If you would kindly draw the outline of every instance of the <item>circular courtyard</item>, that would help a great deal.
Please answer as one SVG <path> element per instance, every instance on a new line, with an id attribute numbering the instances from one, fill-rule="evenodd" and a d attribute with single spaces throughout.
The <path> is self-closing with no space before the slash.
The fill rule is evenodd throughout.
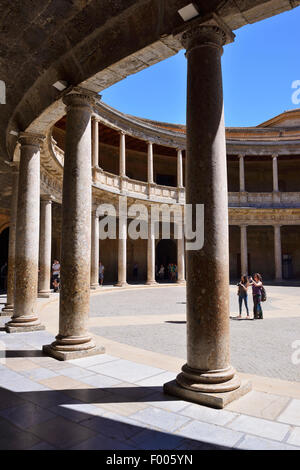
<path id="1" fill-rule="evenodd" d="M 107 291 L 91 297 L 91 332 L 97 336 L 140 349 L 186 360 L 186 324 L 185 320 L 186 306 L 186 287 L 172 286 L 158 288 L 142 288 Z M 293 364 L 292 356 L 295 351 L 292 344 L 300 338 L 300 287 L 274 286 L 267 286 L 268 300 L 263 304 L 264 314 L 264 321 L 258 321 L 237 320 L 238 310 L 238 300 L 235 286 L 230 286 L 231 344 L 232 362 L 239 372 L 281 379 L 291 381 L 300 381 L 300 365 Z M 249 294 L 250 312 L 252 309 L 252 298 Z"/>

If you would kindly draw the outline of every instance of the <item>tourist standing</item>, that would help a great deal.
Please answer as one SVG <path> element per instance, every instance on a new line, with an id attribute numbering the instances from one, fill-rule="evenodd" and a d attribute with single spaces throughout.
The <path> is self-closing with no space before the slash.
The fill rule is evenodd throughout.
<path id="1" fill-rule="evenodd" d="M 239 316 L 236 318 L 242 318 L 242 305 L 244 301 L 247 315 L 245 318 L 250 319 L 248 304 L 248 295 L 247 291 L 249 286 L 248 276 L 242 276 L 240 281 L 237 285 L 238 287 L 239 307 Z"/>
<path id="2" fill-rule="evenodd" d="M 163 265 L 161 265 L 159 270 L 158 272 L 158 276 L 160 280 L 163 280 L 165 276 L 165 269 Z"/>
<path id="3" fill-rule="evenodd" d="M 262 281 L 262 277 L 259 273 L 255 273 L 252 280 L 251 278 L 250 281 L 250 285 L 252 286 L 253 302 L 253 307 L 254 319 L 263 319 L 263 313 L 261 304 L 262 296 L 262 292 L 263 286 Z"/>
<path id="4" fill-rule="evenodd" d="M 54 289 L 54 292 L 58 292 L 60 285 L 60 269 L 61 267 L 59 261 L 60 260 L 54 259 L 52 266 L 52 285 Z"/>
<path id="5" fill-rule="evenodd" d="M 105 269 L 103 264 L 102 264 L 100 260 L 99 267 L 99 283 L 102 287 L 103 284 L 104 278 L 104 273 Z"/>

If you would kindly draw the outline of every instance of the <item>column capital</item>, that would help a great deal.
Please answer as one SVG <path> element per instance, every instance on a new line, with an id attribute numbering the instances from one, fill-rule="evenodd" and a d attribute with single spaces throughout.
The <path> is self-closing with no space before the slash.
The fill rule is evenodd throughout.
<path id="1" fill-rule="evenodd" d="M 272 154 L 271 158 L 273 159 L 273 160 L 278 158 L 278 154 Z"/>
<path id="2" fill-rule="evenodd" d="M 188 52 L 195 47 L 201 45 L 205 45 L 222 49 L 223 46 L 234 41 L 235 35 L 221 19 L 215 14 L 208 16 L 204 19 L 203 18 L 190 21 L 188 25 L 184 25 L 178 32 L 176 35 L 181 42 L 183 46 Z"/>
<path id="3" fill-rule="evenodd" d="M 54 201 L 54 197 L 52 195 L 48 194 L 42 194 L 40 198 L 42 204 L 43 203 L 52 203 Z"/>
<path id="4" fill-rule="evenodd" d="M 244 159 L 245 158 L 245 154 L 239 154 L 238 157 L 240 159 Z"/>
<path id="5" fill-rule="evenodd" d="M 120 129 L 119 134 L 122 135 L 126 136 L 126 132 L 122 130 L 121 131 Z"/>
<path id="6" fill-rule="evenodd" d="M 67 107 L 67 109 L 71 107 L 88 107 L 92 109 L 92 106 L 96 104 L 101 99 L 101 95 L 86 89 L 79 87 L 74 87 L 71 92 L 63 97 L 63 102 Z"/>
<path id="7" fill-rule="evenodd" d="M 20 132 L 18 140 L 21 146 L 30 146 L 41 147 L 45 139 L 45 136 L 41 134 L 34 133 L 28 132 Z"/>

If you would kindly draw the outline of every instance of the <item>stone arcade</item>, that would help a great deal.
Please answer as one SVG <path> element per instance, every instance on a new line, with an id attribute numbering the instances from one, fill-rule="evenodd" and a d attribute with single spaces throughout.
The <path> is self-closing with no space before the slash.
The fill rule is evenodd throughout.
<path id="1" fill-rule="evenodd" d="M 300 169 L 300 111 L 288 112 L 254 128 L 224 130 L 221 58 L 223 47 L 234 40 L 234 29 L 297 6 L 299 1 L 276 0 L 195 2 L 200 14 L 195 18 L 184 22 L 178 11 L 189 4 L 185 0 L 166 1 L 162 12 L 160 1 L 118 2 L 112 14 L 93 0 L 86 9 L 80 1 L 61 14 L 58 7 L 47 15 L 57 18 L 57 33 L 61 27 L 69 41 L 62 41 L 59 33 L 52 41 L 52 50 L 48 51 L 48 40 L 53 31 L 46 29 L 42 32 L 47 41 L 36 41 L 30 26 L 27 39 L 17 38 L 25 45 L 28 58 L 38 56 L 41 60 L 30 67 L 16 57 L 10 65 L 4 61 L 4 78 L 10 85 L 0 122 L 1 182 L 10 189 L 11 197 L 4 194 L 0 200 L 0 230 L 10 227 L 7 313 L 11 312 L 11 320 L 5 325 L 8 333 L 25 332 L 44 328 L 35 312 L 36 295 L 49 296 L 51 257 L 58 256 L 62 264 L 59 322 L 59 330 L 54 343 L 43 348 L 46 353 L 62 360 L 100 353 L 105 350 L 96 346 L 88 330 L 90 288 L 98 289 L 98 261 L 102 260 L 117 287 L 127 286 L 134 263 L 139 263 L 139 276 L 149 285 L 155 285 L 155 265 L 158 261 L 158 243 L 150 227 L 148 240 L 128 241 L 126 220 L 118 213 L 119 240 L 98 240 L 99 204 L 115 202 L 120 197 L 127 197 L 131 203 L 142 200 L 146 205 L 162 203 L 180 206 L 187 204 L 205 204 L 205 241 L 203 249 L 184 253 L 184 242 L 178 240 L 174 258 L 170 240 L 169 262 L 178 264 L 178 283 L 187 283 L 187 363 L 174 381 L 165 385 L 165 391 L 195 402 L 221 407 L 250 390 L 249 384 L 241 382 L 230 362 L 228 288 L 230 274 L 234 278 L 253 269 L 265 271 L 255 258 L 257 237 L 273 248 L 274 256 L 265 263 L 266 276 L 277 279 L 300 277 L 300 257 L 298 243 L 300 220 L 300 188 L 295 173 Z M 188 67 L 187 128 L 171 125 L 153 122 L 124 115 L 100 102 L 99 92 L 127 76 L 178 52 L 185 47 Z M 147 32 L 140 34 L 146 3 L 150 11 Z M 9 57 L 13 43 L 9 35 L 5 39 Z M 32 15 L 38 23 L 41 13 L 38 6 Z M 108 245 L 118 254 L 108 259 Z M 85 29 L 81 14 L 85 16 L 89 29 Z M 11 14 L 9 2 L 5 2 L 7 15 Z M 259 179 L 255 177 L 259 165 L 262 169 Z M 255 239 L 251 230 L 256 226 L 258 234 Z M 60 92 L 51 85 L 60 83 Z M 125 25 L 131 20 L 130 32 Z"/>

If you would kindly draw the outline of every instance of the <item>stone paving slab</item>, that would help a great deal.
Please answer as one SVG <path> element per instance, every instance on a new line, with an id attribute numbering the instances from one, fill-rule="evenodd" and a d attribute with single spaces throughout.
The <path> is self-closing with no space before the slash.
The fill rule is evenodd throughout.
<path id="1" fill-rule="evenodd" d="M 300 426 L 300 400 L 293 399 L 288 405 L 285 409 L 279 416 L 277 420 L 281 422 L 286 423 L 297 426 L 297 425 Z"/>
<path id="2" fill-rule="evenodd" d="M 0 367 L 0 449 L 128 449 L 217 449 L 221 448 L 260 449 L 300 449 L 300 435 L 299 400 L 277 395 L 255 391 L 223 410 L 216 410 L 193 404 L 162 394 L 162 383 L 176 375 L 163 369 L 108 355 L 93 357 L 62 363 L 41 354 L 42 341 L 50 339 L 43 332 L 29 333 L 30 338 L 23 334 L 12 339 L 2 336 L 10 348 L 7 353 L 16 357 L 2 357 Z"/>

